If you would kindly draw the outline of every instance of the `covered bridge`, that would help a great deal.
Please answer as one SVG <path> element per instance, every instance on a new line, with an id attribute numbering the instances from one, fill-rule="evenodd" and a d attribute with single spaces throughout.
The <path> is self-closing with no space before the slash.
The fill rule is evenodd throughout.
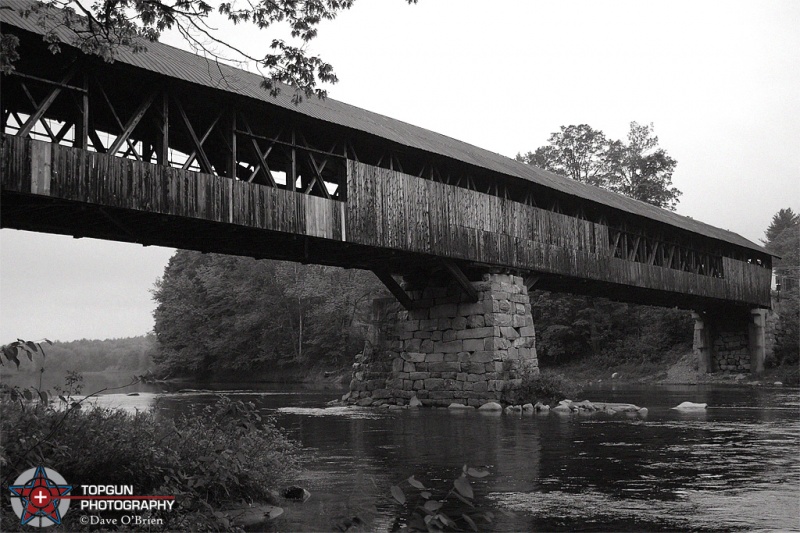
<path id="1" fill-rule="evenodd" d="M 262 77 L 159 43 L 149 43 L 143 54 L 122 50 L 113 64 L 63 44 L 58 55 L 49 51 L 36 20 L 18 13 L 28 2 L 10 0 L 11 10 L 1 10 L 2 31 L 20 37 L 20 59 L 14 72 L 2 76 L 0 91 L 2 143 L 2 227 L 266 258 L 273 258 L 373 270 L 415 316 L 440 314 L 460 316 L 458 308 L 434 311 L 436 305 L 472 304 L 502 292 L 500 300 L 521 304 L 520 317 L 496 328 L 516 328 L 515 333 L 484 330 L 487 339 L 515 336 L 509 347 L 491 348 L 494 363 L 509 355 L 508 349 L 526 349 L 535 357 L 527 289 L 535 287 L 695 310 L 703 332 L 703 313 L 741 316 L 751 326 L 750 311 L 770 306 L 771 255 L 761 247 L 732 232 L 524 164 L 443 135 L 330 99 L 307 99 L 295 106 L 290 87 L 274 98 L 261 86 Z M 458 295 L 430 286 L 432 282 L 457 286 Z M 504 283 L 525 288 L 512 298 Z M 57 34 L 69 44 L 69 29 Z M 509 276 L 493 284 L 490 276 Z"/>

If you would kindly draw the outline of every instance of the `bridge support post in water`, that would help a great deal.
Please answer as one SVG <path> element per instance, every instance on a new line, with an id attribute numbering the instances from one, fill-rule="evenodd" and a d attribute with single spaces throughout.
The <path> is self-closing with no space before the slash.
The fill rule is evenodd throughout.
<path id="1" fill-rule="evenodd" d="M 693 347 L 693 351 L 698 363 L 698 372 L 705 373 L 718 371 L 735 372 L 750 372 L 754 375 L 763 374 L 766 349 L 766 310 L 760 309 L 744 310 L 740 308 L 718 312 L 696 312 L 692 314 L 695 321 Z"/>
<path id="2" fill-rule="evenodd" d="M 373 308 L 375 315 L 371 335 L 363 353 L 355 363 L 348 401 L 361 405 L 406 404 L 415 395 L 424 405 L 446 406 L 452 403 L 479 406 L 486 402 L 503 400 L 504 391 L 520 386 L 523 371 L 538 373 L 533 320 L 527 289 L 522 277 L 506 274 L 484 274 L 481 281 L 470 282 L 475 292 L 469 296 L 458 283 L 430 281 L 426 287 L 408 292 L 413 304 L 412 310 L 399 310 L 399 305 L 378 301 Z"/>
<path id="3" fill-rule="evenodd" d="M 763 374 L 766 351 L 766 322 L 767 310 L 763 309 L 753 309 L 750 311 L 751 319 L 748 328 L 749 347 L 751 362 L 751 372 L 755 375 L 759 376 Z"/>
<path id="4" fill-rule="evenodd" d="M 712 339 L 711 324 L 705 319 L 704 314 L 693 312 L 692 315 L 695 321 L 694 327 L 693 348 L 694 355 L 698 363 L 698 373 L 708 373 L 712 371 L 712 349 L 713 343 Z"/>

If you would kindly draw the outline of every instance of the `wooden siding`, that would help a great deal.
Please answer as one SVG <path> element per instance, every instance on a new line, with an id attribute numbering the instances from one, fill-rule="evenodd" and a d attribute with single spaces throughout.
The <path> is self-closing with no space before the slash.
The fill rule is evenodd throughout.
<path id="1" fill-rule="evenodd" d="M 344 203 L 246 182 L 125 159 L 63 146 L 6 135 L 2 143 L 2 185 L 4 190 L 34 194 L 104 206 L 193 218 L 336 240 L 344 240 Z"/>
<path id="2" fill-rule="evenodd" d="M 724 279 L 612 257 L 607 226 L 455 186 L 448 185 L 348 160 L 348 187 L 347 224 L 349 241 L 367 245 L 449 257 L 489 264 L 658 290 L 760 305 L 769 305 L 770 269 L 724 257 Z"/>
<path id="3" fill-rule="evenodd" d="M 607 226 L 497 197 L 348 160 L 347 203 L 216 176 L 155 165 L 13 136 L 3 136 L 0 169 L 3 190 L 101 206 L 211 221 L 369 246 L 378 249 L 389 249 L 465 260 L 472 262 L 583 279 L 753 305 L 769 306 L 770 270 L 728 257 L 723 257 L 723 279 L 612 257 Z"/>

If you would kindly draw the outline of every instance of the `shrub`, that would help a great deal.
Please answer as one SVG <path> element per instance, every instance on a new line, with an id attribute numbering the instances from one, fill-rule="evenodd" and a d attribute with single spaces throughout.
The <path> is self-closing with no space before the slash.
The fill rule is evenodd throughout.
<path id="1" fill-rule="evenodd" d="M 522 384 L 517 387 L 508 387 L 503 391 L 502 400 L 509 404 L 518 405 L 526 403 L 534 403 L 538 401 L 545 403 L 553 403 L 565 398 L 573 396 L 580 391 L 580 386 L 557 372 L 524 369 L 521 374 Z"/>
<path id="2" fill-rule="evenodd" d="M 40 465 L 51 467 L 73 483 L 133 485 L 137 494 L 176 496 L 175 510 L 161 514 L 165 529 L 205 530 L 229 527 L 227 517 L 219 511 L 236 504 L 270 500 L 272 490 L 286 481 L 296 468 L 296 446 L 269 419 L 262 419 L 253 404 L 221 397 L 216 404 L 173 421 L 150 412 L 131 414 L 122 411 L 99 408 L 58 410 L 46 404 L 35 405 L 6 397 L 0 401 L 3 414 L 0 423 L 3 445 L 0 454 L 4 475 L 2 490 L 7 491 L 15 476 L 25 469 Z M 18 527 L 19 521 L 11 510 L 8 498 L 4 499 L 0 525 L 2 530 Z M 77 522 L 78 513 L 65 516 L 64 525 L 68 530 L 86 529 Z"/>

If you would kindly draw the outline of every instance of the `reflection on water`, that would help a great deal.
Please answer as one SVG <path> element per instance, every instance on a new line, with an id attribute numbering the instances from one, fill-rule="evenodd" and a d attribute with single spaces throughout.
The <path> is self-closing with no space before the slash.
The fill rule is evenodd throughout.
<path id="1" fill-rule="evenodd" d="M 377 419 L 382 417 L 382 413 L 378 410 L 363 408 L 340 406 L 335 407 L 316 408 L 300 407 L 282 407 L 276 410 L 278 413 L 283 414 L 303 416 L 336 416 L 345 417 L 352 420 L 359 419 Z"/>
<path id="2" fill-rule="evenodd" d="M 389 487 L 413 475 L 427 485 L 447 492 L 463 464 L 489 469 L 491 476 L 473 481 L 477 500 L 498 515 L 493 527 L 496 531 L 573 530 L 617 531 L 668 530 L 800 530 L 800 399 L 797 390 L 726 387 L 599 388 L 585 392 L 590 400 L 633 403 L 650 409 L 646 418 L 506 414 L 490 416 L 475 411 L 421 410 L 398 411 L 325 407 L 338 393 L 266 388 L 260 391 L 242 389 L 241 385 L 232 392 L 254 402 L 303 445 L 306 468 L 298 482 L 310 490 L 313 498 L 302 504 L 290 504 L 274 526 L 281 531 L 330 531 L 339 520 L 357 515 L 367 521 L 370 530 L 390 530 L 402 524 L 409 514 L 389 497 Z M 216 400 L 215 392 L 155 393 L 142 390 L 138 396 L 108 395 L 96 401 L 133 410 L 155 405 L 167 417 Z M 682 413 L 671 408 L 684 401 L 709 404 L 708 410 Z"/>

